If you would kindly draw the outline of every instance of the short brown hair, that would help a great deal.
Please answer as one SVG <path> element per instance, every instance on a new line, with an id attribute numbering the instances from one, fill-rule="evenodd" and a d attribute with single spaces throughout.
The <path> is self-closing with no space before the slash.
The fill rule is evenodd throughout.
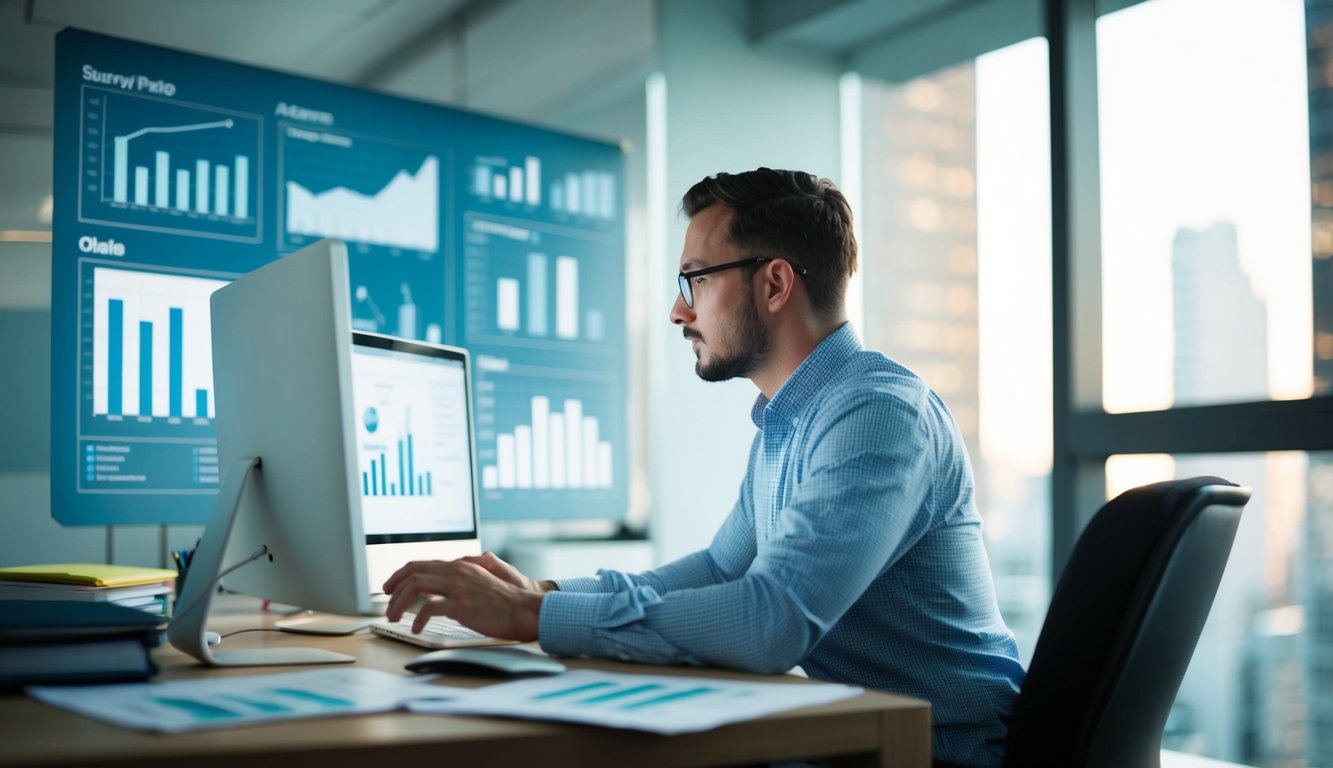
<path id="1" fill-rule="evenodd" d="M 737 174 L 719 173 L 694 184 L 682 198 L 682 211 L 690 217 L 718 203 L 734 210 L 727 234 L 742 256 L 774 255 L 809 269 L 805 278 L 813 309 L 822 313 L 839 308 L 844 303 L 847 284 L 857 265 L 857 245 L 853 230 L 851 209 L 845 197 L 830 180 L 799 171 L 777 170 L 764 168 Z"/>

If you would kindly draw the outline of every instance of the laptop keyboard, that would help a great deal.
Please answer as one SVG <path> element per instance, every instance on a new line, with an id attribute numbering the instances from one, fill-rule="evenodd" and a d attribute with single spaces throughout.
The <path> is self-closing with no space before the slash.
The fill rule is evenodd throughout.
<path id="1" fill-rule="evenodd" d="M 495 639 L 472 630 L 447 617 L 438 616 L 430 618 L 422 632 L 414 634 L 412 630 L 415 614 L 405 613 L 397 623 L 383 622 L 379 624 L 382 628 L 393 630 L 394 636 L 426 644 L 440 644 L 459 645 L 496 643 Z"/>

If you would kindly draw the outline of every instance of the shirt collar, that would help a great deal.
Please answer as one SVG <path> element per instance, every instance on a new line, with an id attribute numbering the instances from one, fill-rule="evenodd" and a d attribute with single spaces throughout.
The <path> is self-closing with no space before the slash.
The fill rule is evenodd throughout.
<path id="1" fill-rule="evenodd" d="M 815 395 L 828 381 L 828 376 L 862 348 L 851 323 L 846 322 L 822 341 L 816 347 L 796 369 L 771 400 L 760 392 L 752 408 L 751 417 L 756 426 L 762 430 L 766 419 L 780 419 L 790 424 L 796 415 L 810 403 Z"/>

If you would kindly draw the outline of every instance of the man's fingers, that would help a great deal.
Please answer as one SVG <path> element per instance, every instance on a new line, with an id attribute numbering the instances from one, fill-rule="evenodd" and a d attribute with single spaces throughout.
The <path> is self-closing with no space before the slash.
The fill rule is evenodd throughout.
<path id="1" fill-rule="evenodd" d="M 418 573 L 426 573 L 436 570 L 440 570 L 448 564 L 443 561 L 411 561 L 402 566 L 390 576 L 382 586 L 384 593 L 392 593 L 402 581 Z"/>
<path id="2" fill-rule="evenodd" d="M 412 629 L 413 633 L 421 633 L 431 617 L 437 615 L 444 615 L 445 611 L 444 605 L 446 598 L 437 595 L 423 598 L 416 610 Z"/>
<path id="3" fill-rule="evenodd" d="M 432 595 L 446 595 L 447 581 L 441 577 L 415 573 L 410 573 L 399 581 L 392 591 L 386 611 L 386 619 L 397 622 L 419 597 L 428 597 Z"/>

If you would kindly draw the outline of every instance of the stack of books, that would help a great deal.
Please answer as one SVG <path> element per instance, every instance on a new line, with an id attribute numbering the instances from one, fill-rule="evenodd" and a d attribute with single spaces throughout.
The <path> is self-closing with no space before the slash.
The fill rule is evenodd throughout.
<path id="1" fill-rule="evenodd" d="M 175 571 L 163 569 L 99 564 L 75 563 L 34 565 L 0 568 L 0 600 L 22 600 L 107 602 L 163 616 L 168 615 L 174 590 Z"/>
<path id="2" fill-rule="evenodd" d="M 164 618 L 108 602 L 85 602 L 74 600 L 0 600 L 0 692 L 9 692 L 32 684 L 81 684 L 146 680 L 158 670 L 150 655 L 150 649 L 160 643 Z"/>

